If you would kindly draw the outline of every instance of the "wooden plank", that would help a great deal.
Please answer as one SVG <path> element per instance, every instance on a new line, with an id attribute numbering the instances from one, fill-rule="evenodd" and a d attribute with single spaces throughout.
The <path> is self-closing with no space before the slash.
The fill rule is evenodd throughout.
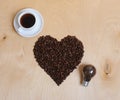
<path id="1" fill-rule="evenodd" d="M 22 1 L 18 0 L 7 0 L 1 1 L 0 8 L 0 100 L 120 100 L 120 86 L 119 88 L 120 81 L 119 74 L 120 66 L 119 68 L 120 62 L 120 0 L 58 0 L 26 0 Z M 43 35 L 50 35 L 57 38 L 59 40 L 68 35 L 74 35 L 82 41 L 84 45 L 85 49 L 85 53 L 81 64 L 92 64 L 97 68 L 97 73 L 95 77 L 91 81 L 87 88 L 83 87 L 80 83 L 80 75 L 79 68 L 77 69 L 58 87 L 53 81 L 38 65 L 34 58 L 33 52 L 33 48 L 34 44 L 38 37 Z M 43 16 L 44 20 L 44 27 L 42 32 L 37 36 L 33 38 L 24 38 L 18 35 L 15 31 L 12 24 L 13 23 L 13 19 L 16 13 L 21 9 L 27 7 L 31 7 L 41 12 Z"/>

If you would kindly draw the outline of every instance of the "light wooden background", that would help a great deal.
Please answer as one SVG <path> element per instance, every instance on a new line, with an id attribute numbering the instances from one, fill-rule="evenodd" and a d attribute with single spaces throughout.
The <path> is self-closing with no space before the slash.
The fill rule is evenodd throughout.
<path id="1" fill-rule="evenodd" d="M 0 100 L 120 100 L 120 0 L 0 0 Z M 75 70 L 68 77 L 59 87 L 53 81 L 38 65 L 34 58 L 33 51 L 32 51 L 34 44 L 38 37 L 44 35 L 50 35 L 57 38 L 59 40 L 68 35 L 74 35 L 78 38 L 83 42 L 85 48 L 85 52 L 84 56 L 82 60 L 82 64 L 92 64 L 97 68 L 97 73 L 95 77 L 91 81 L 87 88 L 83 87 L 80 83 L 80 75 L 79 68 Z M 44 27 L 42 32 L 37 36 L 33 38 L 24 38 L 18 35 L 14 30 L 12 23 L 13 23 L 13 19 L 16 13 L 20 10 L 27 7 L 30 7 L 40 11 L 44 19 Z"/>

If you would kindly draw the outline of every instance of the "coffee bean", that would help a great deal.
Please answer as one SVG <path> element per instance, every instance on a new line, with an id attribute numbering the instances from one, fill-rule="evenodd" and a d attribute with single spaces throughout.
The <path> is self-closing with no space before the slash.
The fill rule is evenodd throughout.
<path id="1" fill-rule="evenodd" d="M 41 36 L 36 42 L 33 50 L 36 60 L 42 69 L 44 69 L 45 72 L 55 81 L 57 85 L 60 85 L 73 70 L 77 68 L 75 67 L 80 63 L 83 56 L 84 50 L 83 50 L 84 48 L 82 42 L 79 40 L 74 36 L 69 36 L 69 35 L 61 40 L 62 41 L 57 41 L 57 39 L 50 37 L 52 36 L 46 35 L 48 36 Z"/>

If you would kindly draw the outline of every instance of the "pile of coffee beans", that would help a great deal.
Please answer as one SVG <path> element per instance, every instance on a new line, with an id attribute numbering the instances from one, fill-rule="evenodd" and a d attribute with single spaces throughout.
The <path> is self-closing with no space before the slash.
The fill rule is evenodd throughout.
<path id="1" fill-rule="evenodd" d="M 69 35 L 61 40 L 62 41 L 56 41 L 58 40 L 48 35 L 46 36 L 41 36 L 36 42 L 33 50 L 36 60 L 42 69 L 55 81 L 57 85 L 60 85 L 66 78 L 76 67 L 79 63 L 80 64 L 82 57 L 83 57 L 84 49 L 82 42 L 79 40 L 74 36 L 69 36 Z"/>

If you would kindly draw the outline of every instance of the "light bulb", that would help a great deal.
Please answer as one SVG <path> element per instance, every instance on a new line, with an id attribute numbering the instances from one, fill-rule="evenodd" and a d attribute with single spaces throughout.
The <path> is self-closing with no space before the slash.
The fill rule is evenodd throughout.
<path id="1" fill-rule="evenodd" d="M 87 87 L 92 77 L 96 74 L 96 70 L 94 66 L 92 65 L 87 65 L 85 66 L 84 67 L 82 72 L 83 76 L 83 83 L 82 81 L 83 86 Z"/>

